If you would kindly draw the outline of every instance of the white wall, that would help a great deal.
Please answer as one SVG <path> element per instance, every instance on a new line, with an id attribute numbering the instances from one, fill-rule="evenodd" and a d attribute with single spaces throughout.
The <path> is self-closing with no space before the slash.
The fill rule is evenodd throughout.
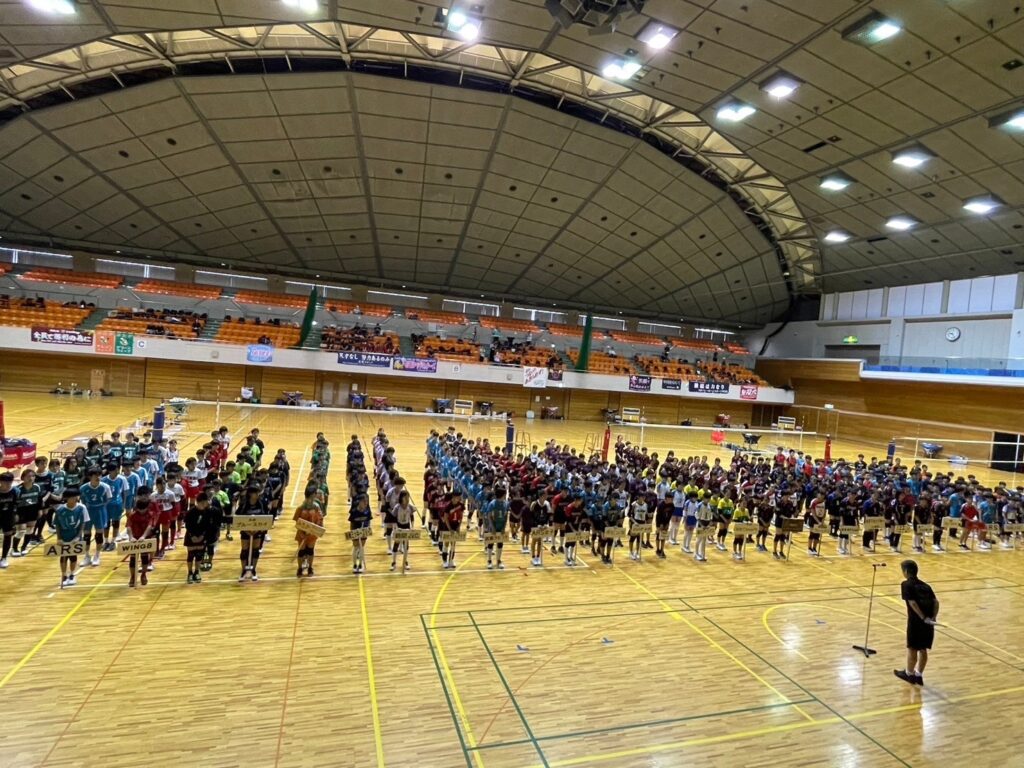
<path id="1" fill-rule="evenodd" d="M 903 358 L 914 357 L 947 359 L 952 358 L 990 358 L 1005 359 L 1009 353 L 1012 321 L 1011 317 L 974 319 L 960 318 L 946 318 L 931 320 L 906 321 L 902 349 Z M 960 328 L 961 334 L 957 341 L 949 342 L 944 335 L 952 327 Z"/>

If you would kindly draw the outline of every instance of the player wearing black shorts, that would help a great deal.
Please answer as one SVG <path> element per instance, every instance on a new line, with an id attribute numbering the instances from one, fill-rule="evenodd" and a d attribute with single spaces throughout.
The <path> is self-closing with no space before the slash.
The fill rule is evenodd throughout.
<path id="1" fill-rule="evenodd" d="M 928 659 L 928 652 L 932 647 L 935 633 L 934 628 L 939 608 L 939 602 L 930 586 L 918 578 L 918 567 L 916 562 L 908 560 L 900 564 L 905 579 L 901 585 L 901 595 L 907 606 L 908 615 L 907 632 L 907 663 L 905 669 L 893 671 L 895 676 L 906 682 L 923 686 L 923 675 Z"/>

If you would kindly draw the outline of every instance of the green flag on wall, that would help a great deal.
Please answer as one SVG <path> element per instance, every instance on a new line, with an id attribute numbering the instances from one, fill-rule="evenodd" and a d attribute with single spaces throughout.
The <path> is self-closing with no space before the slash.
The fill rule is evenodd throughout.
<path id="1" fill-rule="evenodd" d="M 592 314 L 588 314 L 586 318 L 580 349 L 575 369 L 580 372 L 586 372 L 589 368 L 589 360 L 591 348 L 593 328 L 593 318 Z"/>
<path id="2" fill-rule="evenodd" d="M 317 297 L 316 288 L 312 287 L 310 292 L 300 333 L 300 337 L 297 346 L 301 348 L 306 341 L 312 329 L 317 306 Z"/>

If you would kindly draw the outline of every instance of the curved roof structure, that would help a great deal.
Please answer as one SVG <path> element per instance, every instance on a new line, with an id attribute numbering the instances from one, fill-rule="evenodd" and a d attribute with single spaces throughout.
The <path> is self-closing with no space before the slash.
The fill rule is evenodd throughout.
<path id="1" fill-rule="evenodd" d="M 180 12 L 154 0 L 88 0 L 70 17 L 44 18 L 20 2 L 0 2 L 0 154 L 0 229 L 15 237 L 241 265 L 275 271 L 583 307 L 599 307 L 667 317 L 756 324 L 777 318 L 798 294 L 1016 270 L 1022 219 L 1021 137 L 993 126 L 993 118 L 1021 106 L 1022 18 L 1000 3 L 893 0 L 884 7 L 903 34 L 863 46 L 843 34 L 873 9 L 868 2 L 764 0 L 757 3 L 650 0 L 609 35 L 557 24 L 539 0 L 480 2 L 481 37 L 472 43 L 455 39 L 435 22 L 438 8 L 404 0 L 321 2 L 308 14 L 276 0 L 194 0 Z M 642 69 L 625 83 L 598 75 L 611 59 L 634 55 Z M 680 31 L 665 49 L 651 52 L 638 40 L 653 21 Z M 767 95 L 764 83 L 782 73 L 800 87 L 786 100 Z M 994 194 L 1001 205 L 984 217 L 963 211 L 965 199 Z M 730 100 L 758 109 L 743 122 L 724 122 L 717 111 Z M 893 163 L 893 153 L 909 147 L 923 150 L 927 162 L 915 169 Z M 821 177 L 838 172 L 853 183 L 841 192 L 821 189 Z M 885 227 L 894 215 L 911 221 L 909 230 Z M 845 231 L 842 243 L 820 243 L 826 232 Z"/>

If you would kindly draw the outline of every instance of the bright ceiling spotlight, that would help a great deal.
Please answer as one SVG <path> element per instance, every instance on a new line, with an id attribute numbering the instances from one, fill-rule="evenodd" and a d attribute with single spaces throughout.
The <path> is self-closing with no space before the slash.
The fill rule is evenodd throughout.
<path id="1" fill-rule="evenodd" d="M 915 219 L 905 215 L 898 215 L 892 217 L 887 221 L 886 226 L 891 229 L 898 231 L 906 231 L 912 229 L 920 223 Z"/>
<path id="2" fill-rule="evenodd" d="M 820 188 L 830 191 L 840 191 L 844 190 L 853 184 L 856 181 L 851 177 L 839 171 L 828 174 L 820 179 Z"/>
<path id="3" fill-rule="evenodd" d="M 638 73 L 642 68 L 640 63 L 634 59 L 616 59 L 606 64 L 602 69 L 602 76 L 606 79 L 620 81 L 628 80 Z"/>
<path id="4" fill-rule="evenodd" d="M 40 12 L 61 15 L 72 15 L 76 13 L 75 6 L 72 0 L 27 0 L 27 4 L 34 9 Z"/>
<path id="5" fill-rule="evenodd" d="M 825 235 L 825 241 L 831 243 L 844 243 L 850 240 L 852 236 L 847 232 L 840 230 L 833 230 Z"/>
<path id="6" fill-rule="evenodd" d="M 841 35 L 844 39 L 864 45 L 873 45 L 889 39 L 900 33 L 903 28 L 901 23 L 886 16 L 876 11 L 872 12 L 843 31 Z"/>
<path id="7" fill-rule="evenodd" d="M 443 18 L 443 26 L 450 32 L 460 39 L 466 42 L 472 42 L 479 37 L 482 25 L 482 16 L 468 11 L 463 7 L 456 4 L 449 10 L 441 8 L 441 14 Z"/>
<path id="8" fill-rule="evenodd" d="M 755 114 L 757 110 L 752 105 L 737 101 L 732 101 L 720 106 L 717 112 L 717 119 L 728 122 L 741 122 Z"/>
<path id="9" fill-rule="evenodd" d="M 964 209 L 974 214 L 985 215 L 999 208 L 1004 204 L 1002 200 L 993 195 L 982 195 L 966 200 L 963 205 Z"/>
<path id="10" fill-rule="evenodd" d="M 926 148 L 919 145 L 899 149 L 893 153 L 893 162 L 901 166 L 908 168 L 918 168 L 937 156 Z"/>
<path id="11" fill-rule="evenodd" d="M 779 99 L 784 99 L 788 97 L 800 87 L 801 81 L 793 76 L 781 71 L 761 83 L 760 89 L 774 98 Z"/>
<path id="12" fill-rule="evenodd" d="M 1018 109 L 992 117 L 989 121 L 990 127 L 1013 131 L 1024 131 L 1024 108 L 1018 108 Z"/>
<path id="13" fill-rule="evenodd" d="M 283 3 L 287 6 L 308 13 L 313 13 L 317 11 L 319 6 L 319 0 L 283 0 Z"/>
<path id="14" fill-rule="evenodd" d="M 644 43 L 650 48 L 654 50 L 661 50 L 668 46 L 679 33 L 679 30 L 655 21 L 650 21 L 638 35 L 639 40 Z"/>

